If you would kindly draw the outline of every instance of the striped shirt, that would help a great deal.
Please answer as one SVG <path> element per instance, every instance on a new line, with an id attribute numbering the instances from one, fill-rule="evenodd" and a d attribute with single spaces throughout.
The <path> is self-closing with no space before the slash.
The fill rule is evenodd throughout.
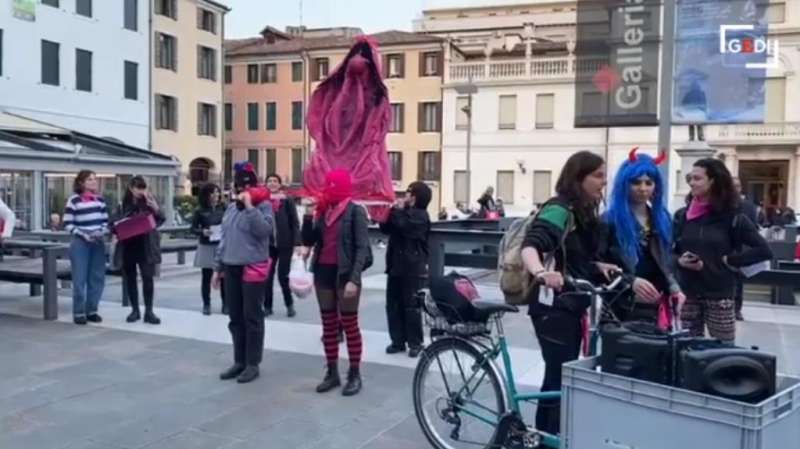
<path id="1" fill-rule="evenodd" d="M 97 196 L 92 200 L 83 200 L 80 195 L 74 194 L 67 201 L 63 218 L 64 226 L 66 230 L 72 234 L 89 234 L 98 231 L 102 232 L 103 234 L 107 233 L 109 217 L 106 204 L 102 197 Z"/>

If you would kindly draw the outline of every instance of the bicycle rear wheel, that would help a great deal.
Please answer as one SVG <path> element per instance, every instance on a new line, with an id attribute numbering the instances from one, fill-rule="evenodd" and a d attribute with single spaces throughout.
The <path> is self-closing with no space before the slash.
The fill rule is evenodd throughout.
<path id="1" fill-rule="evenodd" d="M 493 365 L 483 357 L 480 351 L 461 338 L 441 338 L 425 349 L 415 371 L 413 386 L 413 400 L 417 419 L 425 436 L 436 449 L 460 449 L 495 448 L 497 423 L 506 411 L 506 405 L 503 387 L 501 380 Z"/>

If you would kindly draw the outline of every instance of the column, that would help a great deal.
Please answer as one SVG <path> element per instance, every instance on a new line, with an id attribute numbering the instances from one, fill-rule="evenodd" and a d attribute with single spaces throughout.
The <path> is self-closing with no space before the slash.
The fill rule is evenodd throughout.
<path id="1" fill-rule="evenodd" d="M 169 181 L 167 183 L 167 191 L 165 197 L 165 201 L 163 205 L 164 213 L 166 217 L 166 226 L 173 226 L 176 224 L 175 221 L 174 206 L 175 190 L 176 180 L 172 177 L 168 177 Z"/>
<path id="2" fill-rule="evenodd" d="M 730 172 L 734 177 L 738 176 L 738 156 L 737 152 L 736 147 L 720 147 L 716 153 L 722 155 L 722 159 L 726 166 Z"/>
<path id="3" fill-rule="evenodd" d="M 797 180 L 800 178 L 800 145 L 796 149 L 793 165 L 793 173 L 789 174 L 789 193 L 793 197 L 787 198 L 787 203 L 796 211 L 800 210 L 800 181 Z"/>
<path id="4" fill-rule="evenodd" d="M 33 172 L 32 179 L 32 183 L 31 214 L 31 230 L 42 230 L 46 224 L 43 218 L 43 206 L 45 203 L 44 197 L 45 179 L 42 171 L 37 170 Z"/>

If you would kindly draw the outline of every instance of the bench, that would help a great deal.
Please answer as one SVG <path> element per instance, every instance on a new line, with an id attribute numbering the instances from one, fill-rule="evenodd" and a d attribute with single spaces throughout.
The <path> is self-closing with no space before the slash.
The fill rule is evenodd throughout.
<path id="1" fill-rule="evenodd" d="M 57 244 L 43 242 L 17 241 L 10 240 L 3 243 L 4 249 L 13 250 L 28 250 L 41 252 L 41 258 L 23 257 L 4 257 L 0 263 L 0 280 L 17 283 L 28 283 L 31 287 L 31 295 L 35 296 L 39 294 L 39 288 L 43 287 L 43 319 L 48 320 L 54 320 L 58 318 L 58 280 L 71 280 L 71 273 L 68 261 L 58 259 L 66 255 L 68 247 Z"/>

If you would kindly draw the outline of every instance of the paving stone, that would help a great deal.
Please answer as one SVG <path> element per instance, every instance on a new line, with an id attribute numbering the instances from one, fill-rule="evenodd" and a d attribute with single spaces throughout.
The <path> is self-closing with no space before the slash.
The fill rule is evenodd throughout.
<path id="1" fill-rule="evenodd" d="M 189 429 L 146 446 L 146 449 L 225 449 L 229 448 L 234 444 L 242 440 L 234 439 L 201 431 L 196 429 Z"/>

